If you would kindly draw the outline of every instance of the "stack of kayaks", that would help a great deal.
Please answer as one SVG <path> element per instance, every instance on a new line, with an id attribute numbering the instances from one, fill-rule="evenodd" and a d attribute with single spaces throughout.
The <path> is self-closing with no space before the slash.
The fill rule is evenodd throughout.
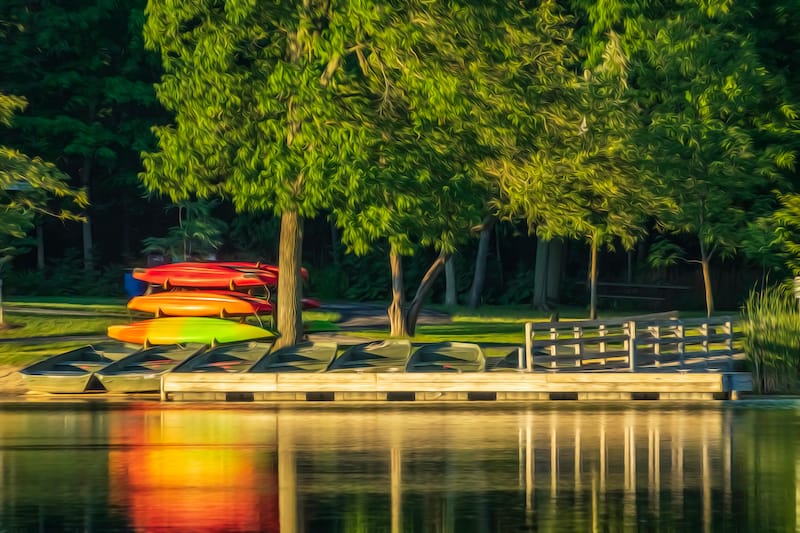
<path id="1" fill-rule="evenodd" d="M 128 303 L 129 309 L 152 314 L 155 318 L 127 324 L 111 326 L 108 330 L 109 337 L 125 342 L 141 344 L 145 346 L 188 343 L 214 344 L 256 340 L 272 336 L 272 333 L 262 328 L 259 316 L 273 312 L 273 305 L 269 299 L 269 288 L 277 286 L 278 268 L 272 265 L 243 261 L 239 262 L 186 262 L 169 264 L 148 268 L 136 268 L 133 273 L 134 278 L 149 284 L 151 289 L 145 295 L 133 297 Z M 263 286 L 267 291 L 267 297 L 258 297 L 243 291 Z M 248 316 L 256 317 L 258 326 L 245 323 Z M 238 318 L 234 322 L 225 318 Z"/>
<path id="2" fill-rule="evenodd" d="M 233 262 L 187 262 L 168 264 L 150 268 L 138 268 L 134 270 L 133 277 L 150 285 L 148 294 L 132 298 L 128 304 L 129 309 L 153 314 L 157 317 L 163 316 L 220 317 L 240 317 L 272 313 L 274 305 L 269 301 L 270 291 L 278 285 L 278 267 L 258 262 Z M 320 307 L 319 301 L 307 297 L 303 302 L 303 309 Z M 254 296 L 252 292 L 264 289 L 265 297 Z M 301 274 L 306 280 L 309 276 L 305 269 L 301 269 Z M 152 292 L 159 289 L 166 292 Z"/>

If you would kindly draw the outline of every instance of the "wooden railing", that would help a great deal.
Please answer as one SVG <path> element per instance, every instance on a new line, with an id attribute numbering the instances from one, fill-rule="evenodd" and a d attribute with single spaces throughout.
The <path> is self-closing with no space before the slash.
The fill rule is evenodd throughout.
<path id="1" fill-rule="evenodd" d="M 625 367 L 632 372 L 646 368 L 671 367 L 682 369 L 700 364 L 709 368 L 712 361 L 715 367 L 724 366 L 730 369 L 733 363 L 733 332 L 731 319 L 727 317 L 684 319 L 672 318 L 659 314 L 632 318 L 595 321 L 551 322 L 544 323 L 530 322 L 525 324 L 526 339 L 524 363 L 520 357 L 521 370 L 533 371 L 536 366 L 550 369 L 590 367 Z"/>

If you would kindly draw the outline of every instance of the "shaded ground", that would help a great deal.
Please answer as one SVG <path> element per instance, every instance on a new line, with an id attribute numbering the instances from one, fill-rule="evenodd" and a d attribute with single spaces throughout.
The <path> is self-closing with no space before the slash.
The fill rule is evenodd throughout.
<path id="1" fill-rule="evenodd" d="M 389 328 L 387 306 L 376 304 L 358 304 L 343 303 L 339 304 L 325 304 L 320 310 L 336 312 L 342 316 L 337 324 L 344 329 L 358 329 L 382 327 Z M 451 323 L 451 317 L 445 313 L 423 309 L 417 323 L 423 325 Z"/>

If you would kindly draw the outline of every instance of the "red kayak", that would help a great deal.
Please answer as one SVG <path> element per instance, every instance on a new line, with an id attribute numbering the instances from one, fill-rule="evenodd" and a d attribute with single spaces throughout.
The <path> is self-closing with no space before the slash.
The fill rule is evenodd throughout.
<path id="1" fill-rule="evenodd" d="M 134 278 L 148 283 L 161 286 L 167 289 L 174 287 L 184 287 L 235 290 L 241 288 L 249 288 L 261 286 L 277 286 L 277 275 L 266 270 L 260 271 L 253 269 L 242 270 L 220 264 L 183 262 L 168 264 L 150 268 L 136 268 L 133 272 Z"/>
<path id="2" fill-rule="evenodd" d="M 273 274 L 277 276 L 279 271 L 278 266 L 259 262 L 233 261 L 224 261 L 222 262 L 214 262 L 209 264 L 212 264 L 226 266 L 247 271 L 251 270 L 260 271 L 265 271 Z M 305 268 L 301 267 L 301 277 L 308 282 L 308 272 Z"/>

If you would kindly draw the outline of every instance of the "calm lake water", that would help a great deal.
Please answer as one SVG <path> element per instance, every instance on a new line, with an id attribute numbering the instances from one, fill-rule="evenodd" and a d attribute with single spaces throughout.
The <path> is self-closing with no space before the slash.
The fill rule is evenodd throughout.
<path id="1" fill-rule="evenodd" d="M 150 402 L 0 404 L 0 531 L 176 531 L 443 532 L 502 531 L 797 531 L 800 518 L 800 404 L 792 401 L 718 402 L 692 405 L 649 402 L 617 404 L 538 403 L 522 407 L 479 406 L 443 407 L 291 408 L 273 409 L 255 405 L 204 406 Z"/>

